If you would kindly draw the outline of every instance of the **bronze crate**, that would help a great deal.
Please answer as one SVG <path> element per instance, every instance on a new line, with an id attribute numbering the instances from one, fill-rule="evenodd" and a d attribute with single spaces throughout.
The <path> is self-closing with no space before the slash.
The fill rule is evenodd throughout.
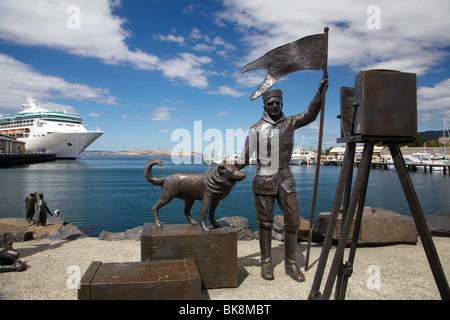
<path id="1" fill-rule="evenodd" d="M 199 226 L 195 226 L 187 224 L 164 224 L 163 228 L 158 228 L 152 223 L 145 223 L 141 236 L 141 261 L 155 261 L 190 258 L 194 258 L 196 264 L 202 280 L 202 285 L 205 289 L 229 287 L 237 287 L 238 283 L 237 240 L 237 232 L 231 227 L 227 227 L 211 229 L 211 233 L 203 233 Z"/>
<path id="2" fill-rule="evenodd" d="M 160 261 L 113 263 L 104 263 L 97 261 L 92 262 L 80 281 L 80 287 L 78 290 L 78 300 L 201 300 L 201 279 L 194 261 L 191 257 L 183 260 Z"/>
<path id="3" fill-rule="evenodd" d="M 417 89 L 416 74 L 385 70 L 360 71 L 355 78 L 355 102 L 360 103 L 356 111 L 354 126 L 354 134 L 366 136 L 409 137 L 415 136 L 417 129 Z"/>

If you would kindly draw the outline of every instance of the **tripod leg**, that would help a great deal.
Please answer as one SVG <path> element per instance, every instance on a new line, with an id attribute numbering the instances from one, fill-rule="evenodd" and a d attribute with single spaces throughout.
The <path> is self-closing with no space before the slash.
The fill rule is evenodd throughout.
<path id="1" fill-rule="evenodd" d="M 365 179 L 359 199 L 354 227 L 351 245 L 348 261 L 344 264 L 342 264 L 342 271 L 338 278 L 336 287 L 335 300 L 344 300 L 346 292 L 348 280 L 351 275 L 356 252 L 357 244 L 360 231 L 366 196 L 367 186 L 368 182 L 369 174 L 367 174 L 367 178 Z"/>
<path id="2" fill-rule="evenodd" d="M 319 290 L 328 258 L 329 251 L 332 245 L 333 235 L 335 229 L 343 194 L 346 181 L 348 181 L 347 177 L 352 174 L 356 145 L 356 143 L 347 143 L 347 146 L 338 182 L 328 225 L 326 234 L 314 280 L 309 297 L 309 299 L 316 299 L 320 294 Z M 349 189 L 351 186 L 348 186 Z"/>
<path id="3" fill-rule="evenodd" d="M 338 246 L 330 270 L 323 294 L 323 299 L 329 299 L 339 268 L 342 263 L 343 256 L 347 240 L 353 220 L 354 214 L 356 210 L 356 206 L 361 194 L 366 192 L 362 189 L 367 186 L 367 180 L 369 175 L 374 145 L 373 141 L 366 143 L 364 149 L 354 188 L 351 199 L 349 209 L 345 218 Z"/>
<path id="4" fill-rule="evenodd" d="M 424 248 L 429 264 L 442 299 L 446 300 L 450 300 L 450 290 L 437 253 L 430 233 L 427 226 L 425 218 L 416 193 L 409 175 L 406 169 L 406 167 L 400 148 L 397 143 L 390 143 L 389 146 L 396 170 L 403 189 L 409 206 L 418 232 Z"/>
<path id="5" fill-rule="evenodd" d="M 349 173 L 347 176 L 345 183 L 345 190 L 344 194 L 343 207 L 342 220 L 346 219 L 345 218 L 346 212 L 347 214 L 350 199 L 352 187 L 353 175 L 353 164 L 349 169 Z M 354 154 L 353 152 L 353 156 L 354 158 Z"/>
<path id="6" fill-rule="evenodd" d="M 353 170 L 353 165 L 350 169 L 350 173 L 347 176 L 345 184 L 345 190 L 343 204 L 342 216 L 341 227 L 341 231 L 343 228 L 343 222 L 345 219 L 348 209 L 351 193 L 352 186 Z M 340 300 L 339 294 L 341 291 L 341 285 L 343 284 L 343 271 L 345 270 L 346 266 L 342 263 L 341 262 L 341 267 L 340 269 L 342 272 L 339 272 L 336 286 L 335 295 L 335 300 Z"/>

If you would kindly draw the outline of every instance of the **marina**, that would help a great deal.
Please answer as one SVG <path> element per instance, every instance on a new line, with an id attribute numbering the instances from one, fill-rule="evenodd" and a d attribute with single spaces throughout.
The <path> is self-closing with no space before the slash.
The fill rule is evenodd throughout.
<path id="1" fill-rule="evenodd" d="M 445 175 L 450 169 L 450 161 L 446 155 L 445 143 L 443 147 L 416 148 L 406 147 L 401 147 L 401 151 L 403 155 L 404 162 L 408 171 L 413 171 L 422 170 L 425 172 L 443 172 Z M 390 154 L 389 148 L 381 146 L 375 146 L 374 149 L 371 164 L 371 168 L 390 169 L 394 169 L 394 163 Z M 342 164 L 346 147 L 337 147 L 331 149 L 328 155 L 322 157 L 321 164 L 324 165 L 341 166 Z M 356 146 L 354 165 L 359 166 L 361 157 L 363 150 L 363 146 Z"/>
<path id="2" fill-rule="evenodd" d="M 450 162 L 446 157 L 437 152 L 432 158 L 430 152 L 415 152 L 405 155 L 404 160 L 408 171 L 413 171 L 422 170 L 425 172 L 442 172 L 445 174 L 450 171 Z M 317 152 L 313 150 L 304 150 L 299 147 L 293 151 L 290 163 L 291 166 L 304 165 L 315 165 L 317 160 Z M 372 168 L 387 169 L 394 169 L 394 164 L 385 147 L 374 147 L 374 154 L 371 165 Z M 345 151 L 345 147 L 331 148 L 332 155 L 321 155 L 321 166 L 341 166 L 343 162 L 343 158 Z M 215 165 L 223 163 L 232 163 L 237 161 L 239 154 L 235 154 L 231 156 L 218 156 L 210 155 L 204 156 L 204 163 L 210 165 Z M 359 167 L 362 151 L 362 146 L 358 146 L 356 152 L 354 165 Z M 252 157 L 249 164 L 256 165 L 256 158 Z M 404 148 L 403 151 L 409 151 L 419 149 L 417 148 Z M 442 148 L 432 148 L 432 152 L 436 150 L 440 151 Z"/>
<path id="3" fill-rule="evenodd" d="M 407 167 L 408 171 L 416 171 L 421 168 L 424 172 L 428 172 L 432 173 L 433 172 L 440 171 L 446 174 L 450 169 L 450 164 L 440 163 L 405 163 L 406 167 Z M 370 164 L 372 168 L 388 169 L 394 169 L 394 162 L 380 162 L 374 161 Z M 324 165 L 342 166 L 343 160 L 337 160 L 331 159 L 329 160 L 324 160 L 323 166 Z M 355 161 L 355 166 L 359 166 L 360 161 Z"/>

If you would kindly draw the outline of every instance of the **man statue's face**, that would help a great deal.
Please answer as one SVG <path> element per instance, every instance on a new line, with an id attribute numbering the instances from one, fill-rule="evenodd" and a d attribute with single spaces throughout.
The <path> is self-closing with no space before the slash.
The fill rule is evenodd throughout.
<path id="1" fill-rule="evenodd" d="M 273 97 L 266 100 L 264 107 L 265 110 L 271 118 L 278 118 L 281 114 L 283 106 L 282 99 L 281 97 Z"/>

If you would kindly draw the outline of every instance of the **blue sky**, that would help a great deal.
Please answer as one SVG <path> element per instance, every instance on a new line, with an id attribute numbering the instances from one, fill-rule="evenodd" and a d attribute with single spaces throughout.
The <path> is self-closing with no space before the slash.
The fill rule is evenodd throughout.
<path id="1" fill-rule="evenodd" d="M 450 120 L 450 4 L 449 0 L 370 1 L 350 0 L 298 1 L 233 0 L 189 1 L 185 0 L 83 1 L 78 0 L 16 1 L 0 0 L 0 114 L 17 112 L 29 93 L 43 106 L 50 109 L 61 109 L 81 115 L 91 131 L 98 127 L 106 133 L 87 149 L 112 151 L 146 149 L 171 150 L 182 141 L 176 133 L 189 133 L 196 151 L 204 151 L 210 143 L 207 134 L 220 134 L 226 139 L 226 130 L 243 131 L 259 120 L 263 110 L 261 98 L 250 102 L 249 97 L 265 78 L 265 71 L 253 71 L 241 74 L 241 68 L 273 48 L 309 35 L 323 32 L 324 26 L 329 26 L 329 88 L 326 99 L 323 149 L 338 145 L 335 140 L 339 135 L 339 92 L 341 86 L 353 86 L 355 76 L 359 71 L 375 68 L 392 69 L 418 74 L 418 131 L 442 129 L 442 119 Z M 318 71 L 303 71 L 288 75 L 273 86 L 284 91 L 284 111 L 286 115 L 303 112 L 316 92 L 322 73 Z M 303 143 L 303 148 L 317 147 L 319 117 L 316 122 L 298 130 L 295 137 L 297 146 Z M 239 139 L 235 144 L 240 151 Z"/>

